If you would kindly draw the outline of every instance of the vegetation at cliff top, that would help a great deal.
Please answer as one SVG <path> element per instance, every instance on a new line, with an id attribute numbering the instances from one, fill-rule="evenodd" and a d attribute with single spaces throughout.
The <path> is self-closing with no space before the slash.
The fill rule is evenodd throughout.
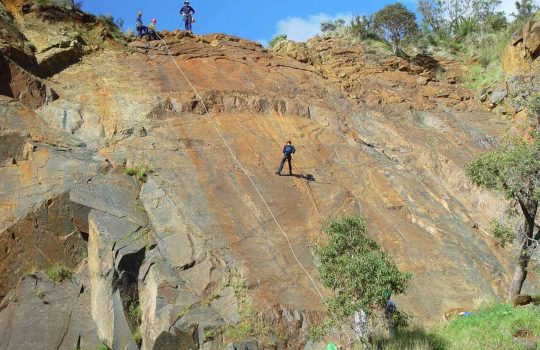
<path id="1" fill-rule="evenodd" d="M 379 54 L 392 54 L 387 48 L 392 48 L 395 54 L 405 56 L 421 53 L 461 61 L 470 67 L 465 83 L 471 88 L 479 92 L 484 88 L 495 85 L 503 79 L 501 56 L 504 49 L 513 35 L 522 29 L 525 22 L 535 17 L 538 7 L 532 0 L 521 0 L 516 2 L 516 10 L 510 17 L 498 10 L 501 0 L 419 0 L 417 4 L 419 18 L 398 2 L 387 6 L 375 13 L 367 16 L 354 16 L 348 24 L 343 18 L 321 22 L 321 30 L 324 36 L 338 36 L 348 39 L 354 44 L 362 44 L 369 52 L 373 49 Z M 285 38 L 277 37 L 272 40 L 272 46 Z"/>

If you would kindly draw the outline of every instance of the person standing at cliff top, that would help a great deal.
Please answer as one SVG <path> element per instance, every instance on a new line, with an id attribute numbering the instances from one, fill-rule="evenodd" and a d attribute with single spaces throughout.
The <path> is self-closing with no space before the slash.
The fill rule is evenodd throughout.
<path id="1" fill-rule="evenodd" d="M 144 26 L 142 18 L 142 12 L 139 11 L 137 15 L 136 24 L 136 28 L 138 35 L 138 36 L 142 38 L 142 36 L 148 34 L 148 27 Z"/>
<path id="2" fill-rule="evenodd" d="M 191 34 L 192 32 L 192 25 L 195 21 L 194 17 L 192 16 L 195 14 L 195 10 L 190 6 L 190 2 L 188 1 L 184 1 L 184 5 L 180 11 L 183 17 L 185 26 L 185 30 Z"/>
<path id="3" fill-rule="evenodd" d="M 276 170 L 276 175 L 280 175 L 281 177 L 281 172 L 283 169 L 284 165 L 286 161 L 288 162 L 289 170 L 289 175 L 293 175 L 292 170 L 292 154 L 294 154 L 296 150 L 294 146 L 292 145 L 291 141 L 287 141 L 287 142 L 283 149 L 283 157 L 277 171 Z"/>

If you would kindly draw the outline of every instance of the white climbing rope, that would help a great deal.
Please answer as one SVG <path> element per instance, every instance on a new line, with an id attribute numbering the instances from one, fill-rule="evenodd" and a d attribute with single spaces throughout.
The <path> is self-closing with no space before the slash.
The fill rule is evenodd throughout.
<path id="1" fill-rule="evenodd" d="M 264 204 L 276 225 L 285 238 L 290 249 L 297 263 L 308 277 L 321 300 L 322 300 L 324 304 L 328 309 L 328 304 L 322 293 L 318 287 L 314 279 L 301 262 L 295 252 L 289 237 L 277 219 L 255 182 L 241 163 L 226 140 L 216 124 L 203 99 L 198 91 L 178 64 L 176 60 L 173 56 L 167 44 L 160 35 L 156 33 L 159 39 L 165 46 L 168 55 L 174 63 L 176 67 L 201 102 L 205 112 L 214 128 L 229 152 L 237 164 L 246 176 Z"/>

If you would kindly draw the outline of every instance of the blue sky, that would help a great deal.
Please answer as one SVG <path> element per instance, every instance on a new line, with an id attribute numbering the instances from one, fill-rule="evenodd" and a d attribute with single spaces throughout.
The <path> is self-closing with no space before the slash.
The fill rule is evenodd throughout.
<path id="1" fill-rule="evenodd" d="M 277 0 L 273 1 L 261 0 L 194 0 L 190 2 L 196 11 L 194 30 L 195 34 L 220 33 L 226 33 L 265 43 L 271 39 L 274 35 L 284 33 L 294 40 L 302 41 L 318 33 L 319 23 L 323 20 L 362 14 L 370 14 L 396 0 L 367 1 L 361 0 L 335 0 L 331 1 L 315 0 Z M 125 21 L 124 29 L 134 28 L 135 17 L 138 10 L 143 11 L 143 20 L 148 23 L 153 17 L 158 20 L 157 25 L 159 29 L 177 29 L 183 27 L 179 11 L 183 0 L 114 0 L 110 1 L 98 0 L 84 0 L 83 9 L 94 14 L 110 14 Z M 503 9 L 511 11 L 515 0 L 503 0 Z M 410 0 L 403 1 L 411 10 L 415 9 L 416 1 Z"/>

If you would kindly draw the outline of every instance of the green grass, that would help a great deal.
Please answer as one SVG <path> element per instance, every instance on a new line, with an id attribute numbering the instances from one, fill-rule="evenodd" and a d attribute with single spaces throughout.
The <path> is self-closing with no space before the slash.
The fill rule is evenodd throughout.
<path id="1" fill-rule="evenodd" d="M 233 270 L 228 278 L 223 284 L 222 288 L 231 287 L 234 291 L 235 295 L 239 305 L 239 312 L 241 319 L 240 323 L 227 325 L 224 330 L 224 337 L 227 342 L 240 342 L 255 338 L 262 344 L 264 348 L 275 349 L 278 347 L 277 340 L 283 340 L 286 338 L 285 331 L 271 324 L 255 311 L 251 297 L 243 271 Z"/>
<path id="2" fill-rule="evenodd" d="M 493 86 L 500 82 L 504 80 L 504 74 L 501 62 L 495 62 L 497 63 L 491 64 L 487 67 L 483 67 L 479 64 L 473 66 L 469 69 L 465 83 L 466 87 L 467 87 L 476 92 L 480 92 L 481 88 Z"/>
<path id="3" fill-rule="evenodd" d="M 46 271 L 46 273 L 49 278 L 50 279 L 54 281 L 59 282 L 63 281 L 67 279 L 71 279 L 74 273 L 73 269 L 66 266 L 64 265 L 58 264 L 51 267 L 49 267 Z"/>
<path id="4" fill-rule="evenodd" d="M 431 329 L 422 329 L 418 328 L 408 329 L 398 329 L 396 336 L 390 339 L 386 338 L 375 339 L 376 348 L 387 350 L 493 350 L 497 349 L 506 350 L 519 350 L 527 348 L 514 340 L 514 334 L 519 331 L 528 331 L 536 338 L 536 349 L 540 349 L 540 307 L 536 306 L 516 308 L 507 304 L 494 304 L 475 311 L 471 316 L 457 318 L 446 325 Z M 540 296 L 535 296 L 534 299 L 540 301 Z"/>
<path id="5" fill-rule="evenodd" d="M 476 311 L 472 316 L 459 318 L 437 332 L 444 339 L 446 339 L 449 345 L 444 349 L 455 350 L 508 349 L 523 349 L 513 341 L 513 336 L 517 330 L 529 329 L 537 338 L 540 338 L 540 308 L 536 307 L 528 308 L 514 308 L 510 305 L 504 304 L 499 304 Z M 536 348 L 540 349 L 539 344 Z"/>
<path id="6" fill-rule="evenodd" d="M 388 350 L 443 350 L 447 349 L 445 339 L 434 333 L 430 333 L 420 329 L 414 329 L 410 330 L 399 330 L 394 338 L 376 341 L 377 345 L 380 345 L 383 349 Z"/>
<path id="7" fill-rule="evenodd" d="M 136 176 L 139 181 L 143 181 L 147 178 L 148 174 L 154 173 L 153 172 L 153 170 L 148 167 L 149 166 L 138 164 L 136 164 L 136 165 L 128 167 L 125 168 L 124 173 L 127 175 L 132 176 Z"/>
<path id="8" fill-rule="evenodd" d="M 142 322 L 142 310 L 140 306 L 139 302 L 135 302 L 129 305 L 128 313 L 128 317 L 131 322 L 131 326 L 134 330 L 132 335 L 134 340 L 136 344 L 140 346 L 142 342 L 142 335 L 140 326 Z"/>
<path id="9" fill-rule="evenodd" d="M 137 320 L 139 323 L 142 317 L 142 311 L 140 306 L 139 303 L 133 303 L 129 306 L 129 310 L 128 315 L 131 319 L 136 320 Z"/>

